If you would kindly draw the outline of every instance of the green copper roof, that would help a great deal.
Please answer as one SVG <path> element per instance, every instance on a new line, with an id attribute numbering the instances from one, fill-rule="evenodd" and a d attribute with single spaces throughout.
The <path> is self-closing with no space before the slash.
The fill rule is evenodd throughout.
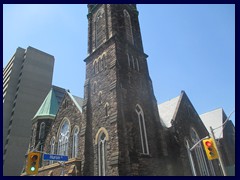
<path id="1" fill-rule="evenodd" d="M 52 88 L 46 97 L 41 106 L 35 115 L 33 119 L 33 120 L 37 118 L 43 117 L 54 118 L 57 112 L 59 107 L 58 102 L 54 89 Z"/>

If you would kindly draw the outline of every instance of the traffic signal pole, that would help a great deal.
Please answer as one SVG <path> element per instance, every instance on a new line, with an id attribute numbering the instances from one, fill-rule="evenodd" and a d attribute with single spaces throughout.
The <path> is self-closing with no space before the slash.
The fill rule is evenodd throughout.
<path id="1" fill-rule="evenodd" d="M 219 150 L 218 149 L 218 144 L 216 144 L 215 136 L 213 130 L 213 129 L 210 125 L 211 135 L 212 133 L 212 138 L 216 146 L 216 150 L 219 156 L 219 159 L 218 157 L 220 165 L 224 176 L 227 176 L 224 165 L 223 163 L 221 154 Z"/>

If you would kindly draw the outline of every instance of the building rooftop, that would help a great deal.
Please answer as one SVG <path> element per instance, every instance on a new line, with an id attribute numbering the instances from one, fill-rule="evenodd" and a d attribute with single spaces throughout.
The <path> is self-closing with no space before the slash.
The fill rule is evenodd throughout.
<path id="1" fill-rule="evenodd" d="M 200 115 L 200 117 L 203 122 L 209 133 L 211 133 L 210 126 L 214 129 L 216 130 L 214 130 L 215 138 L 218 139 L 223 138 L 223 132 L 222 134 L 223 128 L 221 125 L 222 125 L 224 121 L 224 112 L 222 108 L 219 108 L 212 111 L 210 111 Z M 215 128 L 219 127 L 220 128 L 216 129 Z"/>
<path id="2" fill-rule="evenodd" d="M 158 108 L 160 119 L 160 120 L 162 123 L 164 125 L 169 128 L 170 126 L 171 128 L 171 121 L 173 118 L 174 114 L 176 110 L 176 108 L 180 98 L 180 95 L 176 97 L 160 104 L 159 103 Z"/>
<path id="3" fill-rule="evenodd" d="M 58 110 L 60 104 L 63 98 L 65 93 L 66 93 L 66 90 L 62 88 L 56 86 L 52 86 L 52 87 L 48 94 L 41 105 L 34 117 L 33 120 L 40 118 L 48 118 L 53 119 L 55 116 Z"/>

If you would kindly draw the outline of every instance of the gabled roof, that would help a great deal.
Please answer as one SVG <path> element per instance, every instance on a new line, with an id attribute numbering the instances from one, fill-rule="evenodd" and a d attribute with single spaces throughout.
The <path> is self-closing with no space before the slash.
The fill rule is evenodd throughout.
<path id="1" fill-rule="evenodd" d="M 169 128 L 170 126 L 171 128 L 171 121 L 174 117 L 174 115 L 176 111 L 178 103 L 180 99 L 181 95 L 180 95 L 176 97 L 158 105 L 158 109 L 160 118 L 160 120 L 163 124 L 164 125 Z"/>
<path id="2" fill-rule="evenodd" d="M 212 111 L 207 112 L 201 115 L 200 116 L 200 117 L 203 122 L 209 133 L 211 133 L 210 126 L 214 129 L 215 129 L 214 132 L 215 138 L 218 139 L 223 138 L 223 132 L 222 134 L 223 128 L 221 125 L 223 124 L 224 119 L 223 114 L 224 116 L 224 112 L 222 108 L 217 108 L 219 109 L 216 109 Z M 215 128 L 219 127 L 220 128 L 216 129 Z"/>
<path id="3" fill-rule="evenodd" d="M 55 86 L 53 86 L 46 97 L 35 115 L 33 119 L 33 121 L 40 118 L 42 119 L 43 118 L 53 119 L 58 111 L 59 105 L 66 91 L 66 90 L 63 89 L 59 87 Z"/>
<path id="4" fill-rule="evenodd" d="M 82 114 L 82 111 L 83 99 L 79 97 L 73 95 L 69 92 L 67 92 L 69 96 L 77 107 Z"/>

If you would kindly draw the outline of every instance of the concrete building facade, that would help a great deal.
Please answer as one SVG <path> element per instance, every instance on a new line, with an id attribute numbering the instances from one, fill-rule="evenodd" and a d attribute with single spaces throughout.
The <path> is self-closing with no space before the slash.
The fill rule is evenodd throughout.
<path id="1" fill-rule="evenodd" d="M 13 56 L 3 71 L 3 149 L 3 175 L 20 175 L 22 169 L 24 157 L 28 147 L 31 131 L 31 119 L 41 104 L 50 89 L 52 85 L 52 81 L 54 62 L 54 57 L 46 53 L 31 47 L 26 48 L 28 49 L 18 48 Z M 18 161 L 15 161 L 17 157 Z"/>

